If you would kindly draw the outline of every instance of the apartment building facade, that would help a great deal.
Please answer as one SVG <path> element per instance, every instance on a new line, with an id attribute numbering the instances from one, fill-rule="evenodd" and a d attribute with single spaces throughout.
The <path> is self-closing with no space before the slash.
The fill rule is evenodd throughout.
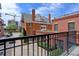
<path id="1" fill-rule="evenodd" d="M 57 40 L 62 41 L 64 42 L 59 43 L 66 49 L 67 47 L 67 42 L 66 44 L 67 40 L 66 42 L 67 36 L 68 35 L 64 34 L 64 32 L 73 32 L 68 34 L 73 34 L 74 34 L 75 30 L 77 33 L 75 37 L 74 36 L 74 35 L 71 36 L 71 35 L 68 37 L 70 39 L 68 41 L 72 43 L 69 43 L 69 46 L 71 46 L 73 42 L 73 45 L 77 44 L 78 46 L 79 44 L 79 37 L 78 39 L 79 33 L 78 34 L 79 28 L 79 13 L 77 12 L 78 13 L 74 13 L 67 15 L 66 15 L 60 18 L 53 19 L 52 22 L 52 32 L 55 33 L 62 33 L 63 31 L 63 36 L 62 34 L 61 37 Z M 76 40 L 75 41 L 75 39 L 76 39 Z M 58 42 L 57 41 L 57 43 L 58 43 Z M 63 45 L 64 45 L 65 46 L 63 46 Z"/>
<path id="2" fill-rule="evenodd" d="M 22 22 L 22 28 L 24 28 L 24 32 L 25 31 L 27 35 L 35 35 L 42 34 L 51 33 L 52 31 L 52 26 L 51 19 L 51 15 L 49 14 L 48 18 L 47 18 L 43 16 L 38 15 L 40 14 L 35 14 L 35 9 L 32 9 L 32 15 L 30 14 L 22 14 L 22 19 L 21 24 Z"/>

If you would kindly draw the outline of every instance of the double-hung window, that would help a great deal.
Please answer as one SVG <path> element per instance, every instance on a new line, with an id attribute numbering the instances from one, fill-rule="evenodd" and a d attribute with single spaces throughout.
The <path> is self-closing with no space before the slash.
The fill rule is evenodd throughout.
<path id="1" fill-rule="evenodd" d="M 69 23 L 68 24 L 68 30 L 70 31 L 74 31 L 75 29 L 75 22 L 71 22 Z"/>
<path id="2" fill-rule="evenodd" d="M 54 24 L 54 31 L 57 32 L 58 30 L 58 24 Z"/>

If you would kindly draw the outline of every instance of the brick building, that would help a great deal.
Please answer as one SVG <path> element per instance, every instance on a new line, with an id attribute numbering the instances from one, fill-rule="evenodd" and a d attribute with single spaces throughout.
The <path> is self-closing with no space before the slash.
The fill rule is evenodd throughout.
<path id="1" fill-rule="evenodd" d="M 4 34 L 3 23 L 3 21 L 0 17 L 0 36 L 1 38 Z"/>
<path id="2" fill-rule="evenodd" d="M 24 28 L 25 34 L 30 35 L 36 35 L 40 34 L 51 33 L 52 29 L 51 17 L 50 13 L 47 19 L 46 17 L 45 17 L 38 14 L 35 14 L 35 9 L 32 9 L 32 15 L 30 14 L 22 14 L 22 18 L 21 23 L 22 21 L 22 27 Z"/>
<path id="3" fill-rule="evenodd" d="M 77 31 L 78 32 L 79 31 L 79 24 L 78 24 L 79 23 L 79 12 L 72 13 L 59 18 L 56 18 L 52 20 L 52 31 L 53 33 L 62 33 L 63 32 L 63 35 L 60 35 L 59 39 L 57 39 L 61 41 L 62 40 L 63 42 L 61 42 L 61 44 L 63 47 L 66 48 L 67 43 L 66 43 L 67 42 L 66 39 L 67 39 L 66 34 L 64 34 L 64 32 L 70 32 L 73 31 L 72 34 L 74 33 L 74 31 Z M 69 40 L 70 42 L 76 43 L 76 44 L 79 44 L 79 39 L 78 39 L 78 36 L 79 36 L 78 33 L 76 34 L 76 40 L 74 40 L 75 38 L 74 36 L 71 36 L 69 37 L 70 39 Z M 70 47 L 72 45 L 71 43 L 69 44 Z M 65 45 L 63 46 L 63 44 Z M 58 42 L 57 42 L 58 45 Z M 74 44 L 73 45 L 74 45 Z"/>

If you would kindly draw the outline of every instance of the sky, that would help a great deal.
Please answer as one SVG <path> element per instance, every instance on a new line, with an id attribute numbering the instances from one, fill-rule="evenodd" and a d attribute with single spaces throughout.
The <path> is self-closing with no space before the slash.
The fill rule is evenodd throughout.
<path id="1" fill-rule="evenodd" d="M 2 4 L 2 10 L 0 10 L 1 14 L 2 12 L 2 17 L 6 24 L 8 20 L 13 19 L 13 17 L 9 15 L 5 15 L 5 13 L 8 13 L 14 15 L 16 14 L 18 17 L 15 18 L 17 19 L 15 20 L 20 21 L 21 17 L 21 13 L 30 13 L 31 14 L 32 9 L 35 9 L 36 10 L 36 14 L 41 14 L 39 15 L 46 16 L 47 17 L 49 13 L 51 14 L 52 18 L 52 19 L 58 17 L 60 17 L 66 14 L 69 14 L 73 12 L 79 11 L 79 3 L 10 3 L 6 4 L 8 3 L 4 4 L 6 3 Z"/>
<path id="2" fill-rule="evenodd" d="M 22 3 L 24 4 L 17 4 L 21 9 L 22 7 L 21 11 L 27 13 L 31 13 L 31 11 L 33 8 L 36 9 L 36 13 L 38 13 L 42 15 L 47 16 L 50 12 L 52 14 L 52 18 L 55 17 L 59 17 L 65 14 L 67 14 L 77 11 L 79 11 L 79 4 L 77 3 L 24 3 L 26 4 Z"/>

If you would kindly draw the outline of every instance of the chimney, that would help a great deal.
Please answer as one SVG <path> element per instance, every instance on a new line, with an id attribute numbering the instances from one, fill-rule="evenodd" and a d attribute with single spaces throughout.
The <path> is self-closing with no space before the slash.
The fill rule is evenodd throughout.
<path id="1" fill-rule="evenodd" d="M 32 9 L 32 21 L 35 21 L 35 9 Z"/>
<path id="2" fill-rule="evenodd" d="M 49 13 L 48 18 L 49 23 L 51 23 L 51 13 L 50 15 Z"/>

